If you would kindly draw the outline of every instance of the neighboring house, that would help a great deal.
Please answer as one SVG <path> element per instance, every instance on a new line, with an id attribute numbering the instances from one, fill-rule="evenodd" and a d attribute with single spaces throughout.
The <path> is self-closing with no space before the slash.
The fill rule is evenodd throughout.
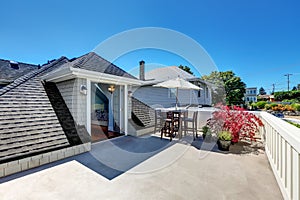
<path id="1" fill-rule="evenodd" d="M 275 99 L 274 95 L 259 95 L 257 96 L 259 100 L 273 102 L 275 101 Z"/>
<path id="2" fill-rule="evenodd" d="M 94 136 L 98 134 L 102 131 L 108 131 L 101 128 L 110 129 L 128 134 L 128 122 L 131 116 L 131 101 L 128 94 L 132 86 L 142 85 L 141 81 L 137 79 L 123 70 L 94 53 L 87 54 L 70 60 L 65 57 L 54 60 L 43 66 L 26 74 L 14 80 L 9 84 L 0 89 L 0 165 L 0 177 L 58 160 L 70 156 L 87 151 L 91 148 L 90 143 Z M 11 73 L 15 74 L 15 69 L 11 69 Z M 7 75 L 9 78 L 9 69 Z"/>
<path id="3" fill-rule="evenodd" d="M 178 100 L 179 106 L 195 105 L 210 106 L 212 102 L 211 91 L 211 87 L 204 81 L 198 78 L 175 66 L 170 67 L 158 68 L 145 73 L 145 82 L 140 87 L 136 88 L 133 94 L 133 97 L 153 108 L 158 107 L 163 107 L 167 108 L 170 107 L 174 107 L 176 102 L 176 89 L 161 88 L 152 86 L 156 84 L 167 80 L 172 79 L 179 77 L 189 81 L 203 89 L 201 90 L 178 90 Z M 142 69 L 143 72 L 144 67 L 140 66 Z"/>
<path id="4" fill-rule="evenodd" d="M 257 102 L 257 87 L 252 87 L 250 88 L 246 88 L 246 92 L 244 96 L 245 104 L 249 104 L 251 102 Z"/>
<path id="5" fill-rule="evenodd" d="M 40 67 L 38 65 L 28 64 L 19 62 L 0 59 L 0 88 L 2 88 L 7 85 L 11 83 L 17 79 L 18 78 L 34 70 L 36 70 Z"/>

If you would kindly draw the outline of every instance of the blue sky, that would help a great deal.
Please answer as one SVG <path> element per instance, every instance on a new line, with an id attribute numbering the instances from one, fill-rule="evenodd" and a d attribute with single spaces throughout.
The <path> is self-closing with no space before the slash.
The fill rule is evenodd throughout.
<path id="1" fill-rule="evenodd" d="M 81 55 L 93 50 L 98 44 L 115 34 L 134 28 L 149 27 L 161 27 L 176 30 L 192 38 L 204 47 L 216 64 L 220 71 L 233 70 L 250 87 L 254 86 L 259 87 L 263 86 L 269 92 L 272 88 L 271 84 L 275 83 L 275 90 L 282 90 L 287 88 L 287 78 L 283 75 L 291 72 L 291 87 L 300 83 L 300 1 L 288 1 L 238 0 L 176 1 L 162 0 L 140 1 L 136 0 L 128 1 L 60 1 L 56 0 L 46 1 L 21 1 L 11 0 L 1 2 L 0 22 L 0 58 L 32 63 L 41 64 L 47 61 L 64 55 L 71 58 Z M 148 63 L 159 63 L 165 65 L 189 64 L 183 59 L 168 54 L 164 52 L 147 50 L 149 52 L 133 52 L 115 61 L 118 66 L 130 71 L 142 58 Z"/>

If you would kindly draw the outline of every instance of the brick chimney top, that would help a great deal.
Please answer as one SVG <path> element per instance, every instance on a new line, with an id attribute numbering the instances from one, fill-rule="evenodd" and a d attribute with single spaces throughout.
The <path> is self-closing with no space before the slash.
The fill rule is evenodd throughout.
<path id="1" fill-rule="evenodd" d="M 145 64 L 144 66 L 145 62 L 145 60 L 144 62 L 143 60 L 139 62 L 140 66 L 140 73 L 139 75 L 140 77 L 139 76 L 140 80 L 145 80 Z"/>

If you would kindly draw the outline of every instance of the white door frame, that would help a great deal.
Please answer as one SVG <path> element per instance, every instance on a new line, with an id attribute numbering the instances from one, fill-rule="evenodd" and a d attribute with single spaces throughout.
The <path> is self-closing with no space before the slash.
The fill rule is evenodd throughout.
<path id="1" fill-rule="evenodd" d="M 86 99 L 87 97 L 86 103 L 87 101 L 86 106 L 87 104 L 86 111 L 87 122 L 86 127 L 87 131 L 91 136 L 91 82 L 88 78 L 87 81 L 87 94 Z"/>
<path id="2" fill-rule="evenodd" d="M 126 136 L 128 133 L 128 85 L 123 85 L 124 89 L 123 90 L 123 94 L 124 94 L 122 102 L 124 102 L 124 104 L 120 102 L 121 103 L 120 108 L 120 124 L 122 124 L 122 128 L 124 125 L 124 132 Z M 87 79 L 87 94 L 86 114 L 87 118 L 86 123 L 86 127 L 89 134 L 91 135 L 91 80 L 89 79 Z M 121 90 L 120 89 L 120 98 L 122 98 L 121 94 L 122 94 Z M 120 87 L 121 89 L 122 85 L 120 85 Z M 99 83 L 101 83 L 100 81 Z"/>

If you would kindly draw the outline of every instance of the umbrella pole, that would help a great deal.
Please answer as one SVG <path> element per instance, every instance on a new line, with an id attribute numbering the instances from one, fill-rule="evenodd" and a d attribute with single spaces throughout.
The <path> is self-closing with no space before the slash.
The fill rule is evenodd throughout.
<path id="1" fill-rule="evenodd" d="M 176 88 L 176 101 L 175 110 L 177 110 L 178 104 L 178 88 Z"/>

